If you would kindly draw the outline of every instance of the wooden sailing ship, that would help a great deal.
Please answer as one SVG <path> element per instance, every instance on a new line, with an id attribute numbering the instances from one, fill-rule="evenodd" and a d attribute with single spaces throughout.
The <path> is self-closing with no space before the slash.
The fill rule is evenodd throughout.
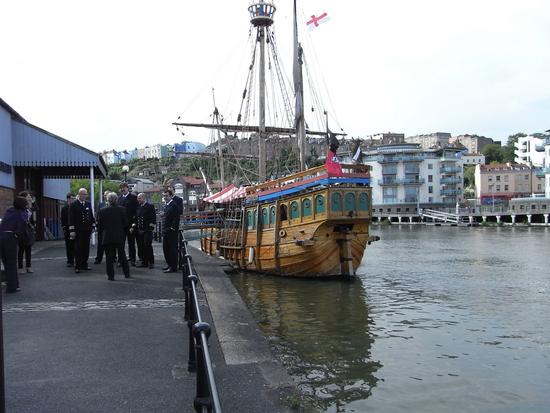
<path id="1" fill-rule="evenodd" d="M 201 222 L 201 249 L 209 254 L 221 256 L 240 269 L 285 276 L 317 277 L 354 275 L 361 262 L 366 245 L 378 238 L 369 236 L 369 225 L 372 217 L 370 179 L 368 166 L 359 164 L 341 165 L 333 163 L 337 147 L 337 141 L 333 135 L 331 141 L 329 133 L 306 130 L 303 108 L 302 72 L 301 67 L 302 51 L 297 39 L 296 6 L 294 1 L 294 73 L 295 119 L 293 128 L 269 127 L 265 125 L 265 58 L 264 53 L 266 32 L 273 21 L 275 6 L 262 0 L 249 6 L 251 22 L 257 30 L 257 40 L 260 45 L 259 126 L 242 125 L 174 123 L 179 126 L 208 127 L 226 133 L 255 132 L 259 138 L 259 176 L 262 183 L 246 187 L 243 197 L 211 199 L 216 207 L 216 212 L 206 212 L 187 217 L 188 228 L 195 227 L 193 223 Z M 265 139 L 269 134 L 293 134 L 298 142 L 301 172 L 265 182 Z M 326 165 L 305 169 L 305 135 L 326 135 L 331 146 Z M 219 163 L 223 182 L 223 162 Z M 208 225 L 214 221 L 220 225 Z M 221 219 L 215 218 L 218 213 Z"/>

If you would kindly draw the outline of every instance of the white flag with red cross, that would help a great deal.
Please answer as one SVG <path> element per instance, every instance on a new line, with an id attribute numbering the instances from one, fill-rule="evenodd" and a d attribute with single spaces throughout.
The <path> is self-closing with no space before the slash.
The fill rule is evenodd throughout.
<path id="1" fill-rule="evenodd" d="M 318 16 L 312 15 L 311 14 L 310 20 L 307 21 L 307 26 L 310 31 L 316 28 L 321 24 L 326 22 L 330 20 L 330 18 L 326 12 L 324 12 Z"/>

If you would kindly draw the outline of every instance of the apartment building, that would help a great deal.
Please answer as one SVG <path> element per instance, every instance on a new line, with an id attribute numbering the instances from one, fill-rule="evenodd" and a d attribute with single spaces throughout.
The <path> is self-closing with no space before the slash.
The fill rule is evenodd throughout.
<path id="1" fill-rule="evenodd" d="M 453 207 L 464 200 L 463 195 L 463 164 L 461 151 L 455 148 L 435 149 L 424 149 L 418 144 L 405 144 L 384 145 L 373 148 L 364 152 L 363 162 L 371 166 L 371 182 L 373 197 L 373 208 L 382 210 L 379 212 L 414 212 L 418 208 Z"/>
<path id="2" fill-rule="evenodd" d="M 543 167 L 545 157 L 544 150 L 546 139 L 545 135 L 539 134 L 539 136 L 530 135 L 525 137 L 520 137 L 515 144 L 515 149 L 514 153 L 515 155 L 514 161 L 519 164 L 523 164 L 535 167 Z"/>
<path id="3" fill-rule="evenodd" d="M 421 148 L 426 149 L 438 148 L 442 148 L 448 146 L 450 142 L 451 137 L 451 133 L 441 132 L 434 132 L 436 133 L 425 134 L 413 136 L 405 137 L 405 142 L 410 143 L 419 144 Z"/>
<path id="4" fill-rule="evenodd" d="M 537 173 L 535 169 L 523 164 L 514 164 L 509 163 L 505 164 L 476 165 L 475 176 L 476 198 L 478 198 L 483 205 L 493 205 L 508 201 L 513 198 L 529 197 L 530 196 L 544 193 L 544 177 L 537 176 Z"/>

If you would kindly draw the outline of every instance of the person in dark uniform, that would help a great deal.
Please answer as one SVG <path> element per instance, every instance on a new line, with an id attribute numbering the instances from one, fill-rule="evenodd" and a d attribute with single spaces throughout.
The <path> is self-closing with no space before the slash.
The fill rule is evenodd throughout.
<path id="1" fill-rule="evenodd" d="M 117 195 L 112 192 L 107 195 L 108 206 L 100 210 L 98 216 L 98 229 L 102 238 L 101 242 L 105 249 L 106 261 L 106 269 L 108 280 L 114 281 L 114 260 L 115 254 L 118 254 L 119 260 L 122 267 L 125 278 L 129 278 L 130 274 L 128 262 L 124 250 L 125 238 L 128 225 L 125 208 L 121 206 L 117 205 Z"/>
<path id="2" fill-rule="evenodd" d="M 104 250 L 103 245 L 101 240 L 102 238 L 101 233 L 98 232 L 97 244 L 96 257 L 94 261 L 94 264 L 100 264 L 102 260 L 104 254 Z M 103 201 L 99 203 L 98 208 L 100 210 L 107 206 L 108 205 L 107 200 L 107 195 L 111 192 L 109 191 L 104 191 L 103 196 Z M 98 214 L 95 216 L 99 216 L 99 212 L 98 210 Z"/>
<path id="3" fill-rule="evenodd" d="M 173 194 L 172 201 L 176 204 L 180 216 L 183 214 L 184 206 L 183 198 L 177 196 L 174 187 L 170 180 L 169 186 L 168 184 L 167 189 L 171 190 Z M 183 266 L 183 257 L 178 254 L 178 269 L 182 270 Z M 180 245 L 183 240 L 182 234 L 178 231 L 178 246 Z"/>
<path id="4" fill-rule="evenodd" d="M 136 221 L 132 226 L 130 231 L 134 233 L 136 237 L 138 248 L 138 255 L 142 261 L 139 267 L 146 267 L 153 268 L 154 260 L 154 256 L 152 244 L 153 238 L 153 231 L 156 225 L 156 212 L 154 206 L 146 201 L 146 197 L 144 193 L 140 193 L 137 197 L 139 206 L 136 215 Z"/>
<path id="5" fill-rule="evenodd" d="M 66 204 L 62 207 L 61 212 L 61 222 L 64 235 L 65 245 L 66 249 L 67 263 L 67 267 L 71 267 L 74 266 L 74 240 L 70 238 L 69 221 L 69 209 L 70 205 L 74 200 L 73 194 L 69 193 L 66 197 Z"/>
<path id="6" fill-rule="evenodd" d="M 137 197 L 133 194 L 129 192 L 129 188 L 128 184 L 124 182 L 120 186 L 121 195 L 118 199 L 118 205 L 122 206 L 126 209 L 126 213 L 129 226 L 126 229 L 126 237 L 128 241 L 128 254 L 131 265 L 136 266 L 136 242 L 135 235 L 129 232 L 129 230 L 133 223 L 135 223 L 135 218 L 138 206 Z"/>
<path id="7" fill-rule="evenodd" d="M 178 264 L 178 244 L 179 222 L 180 218 L 179 209 L 172 199 L 173 195 L 172 190 L 168 189 L 164 191 L 163 195 L 166 205 L 164 209 L 163 226 L 162 225 L 163 237 L 163 251 L 167 266 L 163 269 L 165 273 L 173 272 L 177 272 Z"/>
<path id="8" fill-rule="evenodd" d="M 167 189 L 172 191 L 173 196 L 172 199 L 173 201 L 176 205 L 178 209 L 179 214 L 182 215 L 184 207 L 183 200 L 182 198 L 177 196 L 175 190 L 175 188 L 171 185 L 170 184 L 167 188 Z"/>
<path id="9" fill-rule="evenodd" d="M 22 238 L 26 230 L 28 217 L 27 209 L 27 200 L 23 197 L 16 197 L 13 203 L 13 207 L 7 209 L 0 224 L 0 254 L 6 273 L 6 278 L 7 284 L 6 293 L 14 293 L 20 290 L 17 269 L 17 256 L 18 238 Z"/>
<path id="10" fill-rule="evenodd" d="M 69 206 L 69 224 L 70 236 L 75 242 L 75 272 L 79 273 L 83 270 L 92 270 L 88 265 L 89 254 L 90 238 L 95 226 L 95 221 L 91 204 L 87 200 L 87 189 L 81 188 L 78 193 L 77 199 Z"/>

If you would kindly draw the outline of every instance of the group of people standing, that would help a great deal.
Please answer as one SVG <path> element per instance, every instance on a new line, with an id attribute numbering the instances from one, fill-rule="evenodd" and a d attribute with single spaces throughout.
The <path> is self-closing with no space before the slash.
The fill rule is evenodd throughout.
<path id="1" fill-rule="evenodd" d="M 87 190 L 81 187 L 75 200 L 71 194 L 67 194 L 67 205 L 61 210 L 62 224 L 64 231 L 68 267 L 74 267 L 76 273 L 91 269 L 88 264 L 90 240 L 93 230 L 97 231 L 97 252 L 94 263 L 100 264 L 105 254 L 108 280 L 114 280 L 114 263 L 118 261 L 118 266 L 122 268 L 125 277 L 130 277 L 130 266 L 154 269 L 153 234 L 156 227 L 157 215 L 154 205 L 148 202 L 145 194 L 141 193 L 136 196 L 129 191 L 128 184 L 124 183 L 120 187 L 120 196 L 113 192 L 106 191 L 103 195 L 105 200 L 100 203 L 98 212 L 95 218 L 90 204 L 87 200 Z M 168 188 L 163 194 L 166 204 L 163 216 L 163 248 L 167 266 L 163 268 L 164 272 L 176 272 L 178 268 L 178 249 L 179 220 L 183 209 L 183 199 L 174 196 L 173 189 Z M 125 253 L 126 242 L 128 246 L 128 259 Z"/>
<path id="2" fill-rule="evenodd" d="M 94 263 L 100 264 L 105 254 L 107 278 L 114 281 L 115 263 L 121 268 L 126 278 L 130 278 L 130 266 L 153 269 L 154 265 L 153 239 L 157 221 L 157 213 L 153 204 L 148 202 L 145 194 L 141 193 L 136 196 L 130 192 L 127 183 L 121 183 L 120 188 L 120 196 L 113 192 L 106 191 L 103 195 L 104 201 L 99 204 L 98 212 L 94 215 L 91 203 L 87 200 L 88 192 L 84 187 L 80 189 L 76 197 L 67 193 L 67 203 L 61 210 L 61 221 L 64 234 L 67 260 L 67 267 L 74 267 L 75 274 L 89 270 L 90 241 L 94 230 L 97 234 L 97 252 Z M 31 260 L 31 248 L 34 241 L 34 207 L 32 194 L 23 191 L 15 199 L 12 207 L 7 210 L 0 224 L 0 256 L 4 264 L 7 276 L 7 293 L 20 291 L 17 266 L 20 272 L 32 273 Z M 163 192 L 164 208 L 161 213 L 163 252 L 167 265 L 162 269 L 166 273 L 177 272 L 180 265 L 178 258 L 179 230 L 180 217 L 183 212 L 183 199 L 175 195 L 173 187 L 168 187 Z M 126 242 L 128 246 L 128 260 L 125 251 Z M 25 267 L 23 270 L 23 258 L 25 258 Z"/>

